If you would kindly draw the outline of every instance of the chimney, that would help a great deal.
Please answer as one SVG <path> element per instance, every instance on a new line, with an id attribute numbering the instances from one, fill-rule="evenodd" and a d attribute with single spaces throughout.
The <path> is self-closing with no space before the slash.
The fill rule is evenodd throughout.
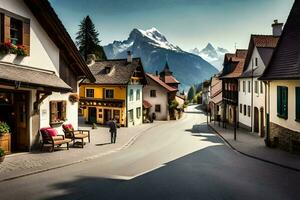
<path id="1" fill-rule="evenodd" d="M 281 37 L 283 27 L 283 23 L 279 23 L 278 20 L 274 20 L 274 23 L 272 24 L 273 32 L 273 36 L 279 37 L 280 35 Z"/>
<path id="2" fill-rule="evenodd" d="M 132 63 L 132 56 L 131 51 L 127 51 L 127 61 L 128 63 Z"/>

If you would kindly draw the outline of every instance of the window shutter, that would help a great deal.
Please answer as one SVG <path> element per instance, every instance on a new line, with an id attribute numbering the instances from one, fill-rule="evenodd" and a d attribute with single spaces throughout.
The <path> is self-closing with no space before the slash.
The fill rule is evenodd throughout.
<path id="1" fill-rule="evenodd" d="M 105 87 L 104 89 L 103 87 L 103 99 L 106 99 Z"/>
<path id="2" fill-rule="evenodd" d="M 10 39 L 10 17 L 5 15 L 4 18 L 4 42 L 11 42 Z"/>
<path id="3" fill-rule="evenodd" d="M 281 87 L 278 86 L 277 89 L 277 113 L 278 115 L 282 115 L 282 109 L 281 94 Z"/>
<path id="4" fill-rule="evenodd" d="M 282 90 L 282 97 L 283 111 L 282 109 L 283 113 L 283 115 L 286 119 L 288 116 L 288 89 L 287 87 L 283 87 Z"/>
<path id="5" fill-rule="evenodd" d="M 23 46 L 25 47 L 25 51 L 28 56 L 30 53 L 30 23 L 23 22 Z"/>
<path id="6" fill-rule="evenodd" d="M 62 103 L 62 112 L 61 110 L 62 115 L 62 119 L 65 120 L 67 119 L 66 110 L 67 112 L 67 103 L 68 102 L 64 101 Z"/>
<path id="7" fill-rule="evenodd" d="M 50 123 L 55 122 L 57 119 L 57 103 L 55 102 L 50 102 Z"/>
<path id="8" fill-rule="evenodd" d="M 299 121 L 300 121 L 300 87 L 296 87 L 296 120 Z"/>

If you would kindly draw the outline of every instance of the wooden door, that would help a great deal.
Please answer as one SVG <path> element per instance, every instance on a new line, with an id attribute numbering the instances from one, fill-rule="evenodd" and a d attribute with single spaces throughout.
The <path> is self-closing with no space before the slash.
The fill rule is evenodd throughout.
<path id="1" fill-rule="evenodd" d="M 104 124 L 110 120 L 112 119 L 112 110 L 108 109 L 104 109 Z"/>
<path id="2" fill-rule="evenodd" d="M 15 100 L 14 104 L 15 110 L 16 116 L 15 114 L 16 126 L 16 146 L 12 148 L 17 151 L 28 151 L 29 149 L 29 142 L 28 123 L 28 119 L 29 115 L 28 108 L 28 94 L 24 93 L 19 93 L 15 94 Z"/>
<path id="3" fill-rule="evenodd" d="M 261 116 L 260 120 L 261 118 L 260 123 L 260 127 L 261 137 L 264 137 L 265 133 L 264 118 L 264 108 L 261 108 L 260 111 L 260 116 Z"/>
<path id="4" fill-rule="evenodd" d="M 259 130 L 259 111 L 257 107 L 255 107 L 254 110 L 254 132 L 257 132 L 258 134 Z"/>
<path id="5" fill-rule="evenodd" d="M 89 121 L 88 119 L 89 123 L 97 123 L 97 109 L 94 107 L 89 107 L 88 112 L 89 116 L 88 114 L 89 118 Z"/>

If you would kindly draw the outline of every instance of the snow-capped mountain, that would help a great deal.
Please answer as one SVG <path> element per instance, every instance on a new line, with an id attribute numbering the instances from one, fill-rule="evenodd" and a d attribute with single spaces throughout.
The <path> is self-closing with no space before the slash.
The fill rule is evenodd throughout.
<path id="1" fill-rule="evenodd" d="M 224 58 L 225 53 L 228 53 L 229 51 L 223 48 L 219 47 L 215 48 L 211 43 L 208 43 L 206 47 L 200 51 L 198 48 L 192 49 L 190 52 L 196 55 L 198 55 L 202 57 L 205 60 L 214 66 L 219 70 L 222 70 L 223 66 L 222 66 Z"/>
<path id="2" fill-rule="evenodd" d="M 138 29 L 133 29 L 130 34 L 127 40 L 121 41 L 116 41 L 103 47 L 108 59 L 119 59 L 127 57 L 127 51 L 131 51 L 134 57 L 139 57 L 141 58 L 146 71 L 147 72 L 154 73 L 162 70 L 167 60 L 171 69 L 178 80 L 182 83 L 181 85 L 182 89 L 185 89 L 191 85 L 202 82 L 202 81 L 207 79 L 217 72 L 217 69 L 210 64 L 199 56 L 184 51 L 179 47 L 170 43 L 163 34 L 159 32 L 156 28 L 152 28 L 146 31 Z"/>

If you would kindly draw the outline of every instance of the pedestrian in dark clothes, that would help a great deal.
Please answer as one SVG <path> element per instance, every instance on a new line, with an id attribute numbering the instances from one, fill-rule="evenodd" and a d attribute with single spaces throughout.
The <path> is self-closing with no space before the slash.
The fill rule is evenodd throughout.
<path id="1" fill-rule="evenodd" d="M 111 134 L 111 143 L 116 143 L 117 131 L 117 124 L 115 119 L 111 119 L 113 120 L 110 120 L 108 124 L 109 126 L 109 131 Z"/>

